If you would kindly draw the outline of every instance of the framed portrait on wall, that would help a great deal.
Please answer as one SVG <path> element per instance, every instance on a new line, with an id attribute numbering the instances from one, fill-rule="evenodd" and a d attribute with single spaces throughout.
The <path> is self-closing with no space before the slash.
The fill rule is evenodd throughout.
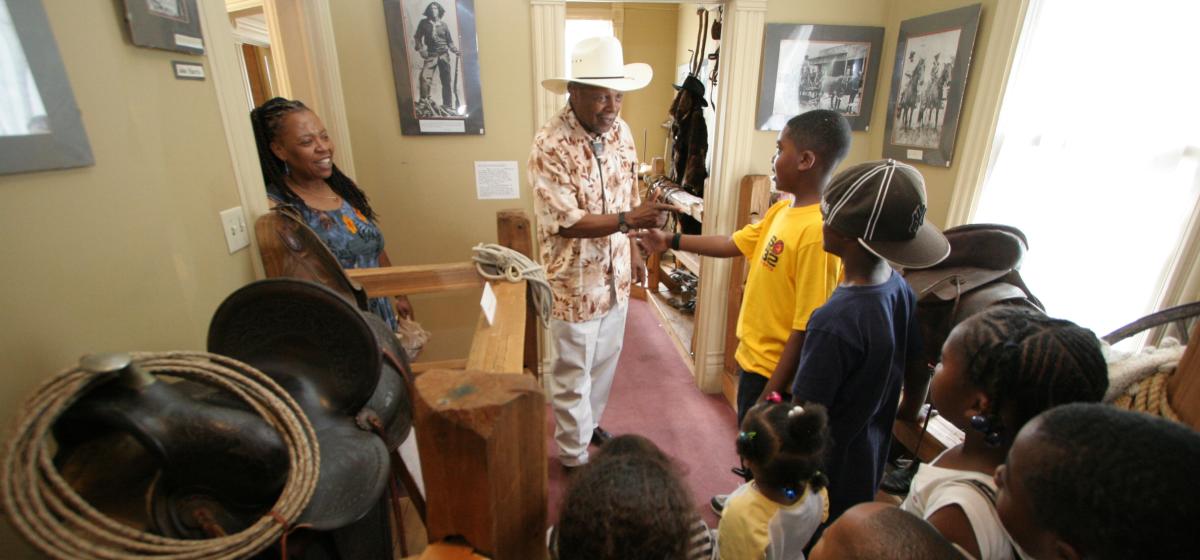
<path id="1" fill-rule="evenodd" d="M 125 16 L 129 28 L 131 40 L 135 45 L 192 54 L 204 54 L 204 46 L 197 7 L 196 0 L 124 0 Z"/>
<path id="2" fill-rule="evenodd" d="M 757 130 L 781 130 L 790 117 L 816 109 L 828 109 L 840 112 L 847 118 L 853 130 L 868 130 L 872 111 L 884 32 L 884 27 L 874 27 L 798 24 L 768 24 L 764 37 L 764 52 L 756 124 Z"/>
<path id="3" fill-rule="evenodd" d="M 883 156 L 946 167 L 951 164 L 968 73 L 979 21 L 981 8 L 979 4 L 903 21 L 899 33 L 890 93 Z"/>
<path id="4" fill-rule="evenodd" d="M 484 134 L 484 127 L 474 0 L 383 0 L 402 135 Z"/>
<path id="5" fill-rule="evenodd" d="M 6 174 L 88 166 L 94 163 L 93 155 L 72 90 L 41 0 L 0 0 L 0 88 L 0 162 L 0 174 Z"/>

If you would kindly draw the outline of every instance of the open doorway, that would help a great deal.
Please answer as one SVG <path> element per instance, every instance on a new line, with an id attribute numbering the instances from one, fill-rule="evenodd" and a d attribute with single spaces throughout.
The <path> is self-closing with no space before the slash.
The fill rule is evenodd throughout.
<path id="1" fill-rule="evenodd" d="M 273 97 L 279 95 L 278 87 L 274 82 L 275 69 L 271 51 L 270 33 L 268 31 L 267 22 L 262 5 L 254 7 L 230 12 L 229 17 L 248 100 L 250 106 L 256 107 Z"/>

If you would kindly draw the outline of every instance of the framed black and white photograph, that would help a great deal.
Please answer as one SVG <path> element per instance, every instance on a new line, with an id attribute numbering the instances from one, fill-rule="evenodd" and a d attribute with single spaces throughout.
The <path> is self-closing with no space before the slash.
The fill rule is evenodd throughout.
<path id="1" fill-rule="evenodd" d="M 980 4 L 903 21 L 899 33 L 888 105 L 888 116 L 883 156 L 947 167 L 951 164 L 968 73 L 980 15 Z"/>
<path id="2" fill-rule="evenodd" d="M 41 0 L 0 0 L 0 174 L 6 174 L 87 166 L 95 162 L 72 90 Z"/>
<path id="3" fill-rule="evenodd" d="M 484 134 L 484 127 L 474 0 L 383 0 L 402 135 Z"/>
<path id="4" fill-rule="evenodd" d="M 756 123 L 757 130 L 781 130 L 791 117 L 816 109 L 828 109 L 840 112 L 847 118 L 853 130 L 868 130 L 873 106 L 884 28 L 873 27 L 798 24 L 768 24 L 764 37 L 764 53 Z"/>
<path id="5" fill-rule="evenodd" d="M 131 39 L 134 45 L 192 54 L 204 54 L 204 47 L 196 0 L 124 0 L 125 16 L 129 29 Z"/>

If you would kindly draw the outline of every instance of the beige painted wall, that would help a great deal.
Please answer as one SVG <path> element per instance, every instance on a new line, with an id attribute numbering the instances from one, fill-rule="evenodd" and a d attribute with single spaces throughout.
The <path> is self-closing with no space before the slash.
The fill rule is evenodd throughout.
<path id="1" fill-rule="evenodd" d="M 248 250 L 228 254 L 217 212 L 240 204 L 212 81 L 178 81 L 172 77 L 170 60 L 207 61 L 202 57 L 135 47 L 124 38 L 119 3 L 46 0 L 44 4 L 97 162 L 94 167 L 0 176 L 0 235 L 5 274 L 0 275 L 0 367 L 3 374 L 0 409 L 6 437 L 15 409 L 42 380 L 73 364 L 83 353 L 118 350 L 204 349 L 210 315 L 229 293 L 254 278 Z M 2 523 L 0 547 L 5 558 L 33 557 L 33 552 Z"/>
<path id="2" fill-rule="evenodd" d="M 473 245 L 496 242 L 495 212 L 502 209 L 523 208 L 532 214 L 532 201 L 525 180 L 525 166 L 534 132 L 532 101 L 533 89 L 528 0 L 476 0 L 485 136 L 405 136 L 401 134 L 382 2 L 330 2 L 357 175 L 355 179 L 367 193 L 378 212 L 391 259 L 397 265 L 470 261 Z M 478 291 L 466 291 L 443 295 L 414 297 L 417 319 L 434 334 L 420 360 L 446 359 L 466 356 L 478 311 Z M 475 196 L 474 161 L 518 161 L 521 188 L 521 200 L 481 201 Z"/>
<path id="3" fill-rule="evenodd" d="M 773 23 L 885 26 L 889 2 L 885 0 L 845 0 L 835 3 L 818 0 L 794 0 L 787 2 L 770 1 L 766 18 L 768 24 Z M 876 129 L 881 126 L 873 116 L 870 131 L 853 131 L 851 149 L 842 167 L 877 158 L 880 150 L 874 147 L 872 139 Z M 752 148 L 753 173 L 770 174 L 770 163 L 775 150 L 775 143 L 778 135 L 778 131 L 756 131 L 754 135 L 754 142 Z M 884 83 L 881 71 L 880 83 Z M 748 126 L 756 126 L 752 121 Z M 761 78 L 761 67 L 758 74 Z"/>
<path id="4" fill-rule="evenodd" d="M 983 69 L 993 64 L 1003 64 L 1007 53 L 989 52 L 986 47 L 993 34 L 1000 33 L 1013 37 L 1021 31 L 1014 26 L 998 30 L 993 25 L 993 12 L 999 0 L 893 0 L 889 5 L 884 44 L 884 64 L 881 69 L 872 122 L 871 155 L 880 158 L 885 138 L 885 117 L 894 64 L 895 50 L 901 22 L 908 19 L 945 11 L 973 4 L 982 4 L 980 23 L 969 71 L 952 165 L 948 168 L 916 164 L 925 177 L 929 203 L 927 218 L 939 226 L 945 226 L 952 193 L 960 165 L 980 166 L 985 165 L 987 161 L 965 161 L 961 154 L 965 135 L 964 126 L 977 110 L 995 110 L 1000 101 L 1003 91 L 983 91 L 976 82 Z"/>
<path id="5" fill-rule="evenodd" d="M 624 4 L 623 47 L 626 62 L 640 62 L 649 64 L 654 70 L 654 78 L 646 88 L 626 94 L 621 117 L 629 124 L 637 146 L 639 158 L 646 162 L 663 155 L 667 131 L 662 126 L 675 93 L 672 86 L 675 66 L 674 44 L 676 40 L 677 6 L 669 4 Z"/>
<path id="6" fill-rule="evenodd" d="M 847 0 L 835 4 L 816 0 L 798 0 L 787 2 L 771 2 L 768 6 L 767 23 L 808 23 L 881 26 L 886 27 L 873 114 L 869 131 L 854 133 L 851 151 L 842 167 L 881 157 L 885 132 L 887 105 L 899 27 L 904 20 L 978 3 L 983 5 L 979 32 L 976 40 L 960 122 L 967 122 L 974 111 L 997 106 L 1002 91 L 983 91 L 972 82 L 987 64 L 1002 64 L 1003 53 L 989 53 L 985 47 L 992 33 L 1017 34 L 1018 28 L 992 29 L 992 12 L 998 0 Z M 929 201 L 928 219 L 940 226 L 945 223 L 956 175 L 960 165 L 983 165 L 985 162 L 965 162 L 957 151 L 952 167 L 945 168 L 916 164 L 926 178 Z M 756 132 L 753 147 L 755 173 L 769 173 L 769 165 L 777 132 Z M 957 139 L 960 149 L 964 135 L 961 127 Z"/>

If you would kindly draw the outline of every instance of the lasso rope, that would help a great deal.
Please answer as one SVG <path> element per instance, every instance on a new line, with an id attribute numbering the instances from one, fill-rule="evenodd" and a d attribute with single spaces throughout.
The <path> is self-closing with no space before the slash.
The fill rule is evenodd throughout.
<path id="1" fill-rule="evenodd" d="M 1182 421 L 1170 405 L 1166 388 L 1167 380 L 1173 371 L 1156 373 L 1137 382 L 1125 393 L 1113 401 L 1113 405 L 1124 409 L 1150 413 L 1177 422 Z"/>
<path id="2" fill-rule="evenodd" d="M 290 469 L 285 486 L 271 512 L 246 529 L 233 535 L 201 540 L 175 539 L 140 531 L 114 521 L 83 500 L 61 476 L 55 466 L 46 438 L 59 416 L 97 382 L 110 378 L 75 367 L 65 370 L 44 383 L 24 405 L 3 466 L 0 490 L 13 525 L 39 550 L 57 559 L 96 558 L 111 560 L 146 558 L 183 560 L 241 558 L 255 554 L 275 542 L 295 522 L 313 495 L 319 472 L 319 451 L 315 431 L 297 404 L 278 384 L 261 372 L 232 358 L 200 352 L 174 352 L 166 353 L 132 353 L 133 362 L 150 374 L 165 374 L 219 387 L 246 402 L 278 432 L 288 451 Z"/>
<path id="3" fill-rule="evenodd" d="M 502 279 L 512 282 L 526 280 L 531 289 L 534 304 L 543 326 L 548 328 L 553 302 L 552 291 L 546 279 L 543 267 L 517 251 L 497 244 L 478 244 L 473 249 L 473 260 L 480 275 L 490 279 Z"/>

